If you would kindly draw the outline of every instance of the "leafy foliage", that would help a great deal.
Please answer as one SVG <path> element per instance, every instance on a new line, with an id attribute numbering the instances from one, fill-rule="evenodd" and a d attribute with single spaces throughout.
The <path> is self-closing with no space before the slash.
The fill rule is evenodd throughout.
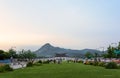
<path id="1" fill-rule="evenodd" d="M 9 51 L 9 56 L 15 58 L 17 58 L 18 57 L 15 50 L 13 49 L 9 49 L 8 53 Z"/>
<path id="2" fill-rule="evenodd" d="M 32 67 L 33 65 L 33 63 L 32 62 L 28 62 L 27 65 L 27 67 Z"/>
<path id="3" fill-rule="evenodd" d="M 112 58 L 115 57 L 115 53 L 114 52 L 115 48 L 110 46 L 108 48 L 108 58 Z"/>
<path id="4" fill-rule="evenodd" d="M 41 66 L 43 64 L 41 63 L 37 63 L 39 62 L 35 63 L 34 62 L 34 66 Z"/>
<path id="5" fill-rule="evenodd" d="M 35 58 L 36 58 L 36 54 L 35 54 L 29 50 L 27 51 L 22 50 L 18 55 L 19 58 L 22 59 L 28 59 L 30 61 Z"/>
<path id="6" fill-rule="evenodd" d="M 7 63 L 6 66 L 5 64 L 3 68 L 6 70 L 4 71 L 13 71 L 13 70 Z"/>
<path id="7" fill-rule="evenodd" d="M 88 58 L 92 58 L 93 56 L 93 54 L 89 52 L 88 52 L 84 55 Z"/>
<path id="8" fill-rule="evenodd" d="M 42 61 L 40 60 L 37 62 L 42 64 Z"/>
<path id="9" fill-rule="evenodd" d="M 100 62 L 99 61 L 98 66 L 105 67 L 106 62 L 105 64 L 105 62 Z"/>
<path id="10" fill-rule="evenodd" d="M 7 63 L 6 65 L 0 66 L 0 72 L 10 71 L 14 71 L 13 70 Z"/>
<path id="11" fill-rule="evenodd" d="M 17 55 L 15 50 L 13 49 L 11 49 L 7 52 L 6 52 L 2 50 L 0 50 L 0 60 L 9 59 L 10 57 L 17 58 Z"/>
<path id="12" fill-rule="evenodd" d="M 105 67 L 105 68 L 110 69 L 117 69 L 118 67 L 116 63 L 114 62 L 109 62 Z"/>
<path id="13" fill-rule="evenodd" d="M 0 60 L 4 60 L 5 58 L 5 54 L 3 53 L 6 53 L 2 50 L 0 50 Z"/>

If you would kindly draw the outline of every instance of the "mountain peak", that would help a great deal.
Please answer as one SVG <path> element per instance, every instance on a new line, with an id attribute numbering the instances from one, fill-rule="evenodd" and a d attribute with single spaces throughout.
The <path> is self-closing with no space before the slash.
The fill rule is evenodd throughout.
<path id="1" fill-rule="evenodd" d="M 46 43 L 44 46 L 52 46 L 50 43 Z"/>
<path id="2" fill-rule="evenodd" d="M 47 48 L 54 47 L 49 43 L 47 43 L 45 44 L 40 48 Z"/>

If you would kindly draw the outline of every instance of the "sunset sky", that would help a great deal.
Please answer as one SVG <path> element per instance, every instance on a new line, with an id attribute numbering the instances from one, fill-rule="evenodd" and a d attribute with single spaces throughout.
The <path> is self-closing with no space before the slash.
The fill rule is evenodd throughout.
<path id="1" fill-rule="evenodd" d="M 120 40 L 120 0 L 0 0 L 0 49 L 4 49 L 6 50 L 12 47 L 16 47 L 17 51 L 23 48 L 26 49 L 36 50 L 46 43 L 50 43 L 55 46 L 58 46 L 66 48 L 77 49 L 91 48 L 94 49 L 101 47 L 105 47 L 106 48 L 109 44 L 119 42 Z"/>

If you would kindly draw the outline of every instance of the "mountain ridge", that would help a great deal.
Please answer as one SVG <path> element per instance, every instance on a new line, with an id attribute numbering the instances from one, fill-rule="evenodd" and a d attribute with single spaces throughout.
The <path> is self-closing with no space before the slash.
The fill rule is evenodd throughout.
<path id="1" fill-rule="evenodd" d="M 41 48 L 36 51 L 35 50 L 35 54 L 39 57 L 55 57 L 55 54 L 59 53 L 58 54 L 66 53 L 67 56 L 72 57 L 85 57 L 83 56 L 87 53 L 85 52 L 89 52 L 93 54 L 96 53 L 100 54 L 102 52 L 94 49 L 86 49 L 78 50 L 68 49 L 57 47 L 55 47 L 49 43 L 45 43 L 47 44 L 44 44 Z"/>

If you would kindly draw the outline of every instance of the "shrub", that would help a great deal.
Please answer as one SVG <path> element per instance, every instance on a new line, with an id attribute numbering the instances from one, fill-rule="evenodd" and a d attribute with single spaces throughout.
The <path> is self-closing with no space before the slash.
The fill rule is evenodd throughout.
<path id="1" fill-rule="evenodd" d="M 1 63 L 0 63 L 0 67 L 6 65 Z"/>
<path id="2" fill-rule="evenodd" d="M 13 69 L 7 64 L 2 67 L 6 70 L 4 71 L 13 71 Z"/>
<path id="3" fill-rule="evenodd" d="M 89 65 L 93 65 L 94 62 L 90 61 L 87 61 L 83 64 Z"/>
<path id="4" fill-rule="evenodd" d="M 105 66 L 105 62 L 100 62 L 99 61 L 98 66 L 100 66 L 104 67 Z"/>
<path id="5" fill-rule="evenodd" d="M 118 66 L 118 69 L 120 69 L 120 66 Z"/>
<path id="6" fill-rule="evenodd" d="M 94 66 L 98 66 L 98 62 L 94 62 L 93 64 Z"/>
<path id="7" fill-rule="evenodd" d="M 32 62 L 28 62 L 27 65 L 27 67 L 32 67 L 33 65 L 33 63 Z"/>
<path id="8" fill-rule="evenodd" d="M 89 62 L 87 61 L 84 62 L 85 65 L 89 65 Z"/>
<path id="9" fill-rule="evenodd" d="M 91 61 L 87 61 L 83 64 L 87 65 L 91 65 L 98 66 L 98 62 Z"/>
<path id="10" fill-rule="evenodd" d="M 89 64 L 92 65 L 95 63 L 92 61 L 90 61 Z"/>
<path id="11" fill-rule="evenodd" d="M 9 65 L 5 65 L 0 67 L 0 72 L 10 71 L 14 71 L 13 70 Z"/>
<path id="12" fill-rule="evenodd" d="M 41 66 L 43 64 L 39 63 L 34 63 L 34 66 Z"/>
<path id="13" fill-rule="evenodd" d="M 117 69 L 118 68 L 117 63 L 113 62 L 109 62 L 105 67 L 105 68 L 110 69 Z"/>
<path id="14" fill-rule="evenodd" d="M 83 63 L 83 61 L 81 60 L 79 60 L 78 63 Z"/>
<path id="15" fill-rule="evenodd" d="M 5 70 L 2 65 L 0 68 L 0 73 L 4 72 Z"/>
<path id="16" fill-rule="evenodd" d="M 44 61 L 43 60 L 43 64 L 49 64 L 51 62 L 48 60 Z"/>
<path id="17" fill-rule="evenodd" d="M 42 64 L 42 61 L 40 60 L 37 62 Z"/>

